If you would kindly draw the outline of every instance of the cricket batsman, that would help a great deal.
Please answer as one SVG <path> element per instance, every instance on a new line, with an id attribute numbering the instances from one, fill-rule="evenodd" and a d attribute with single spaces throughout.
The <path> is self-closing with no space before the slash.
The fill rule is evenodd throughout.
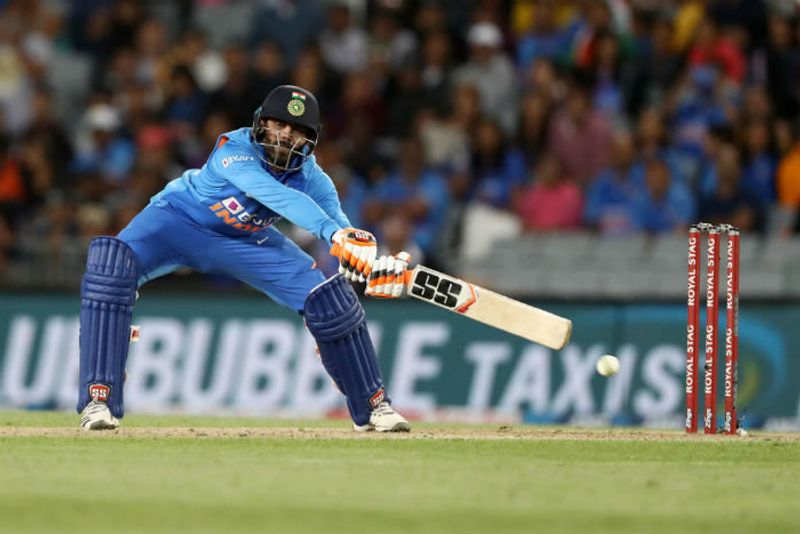
<path id="1" fill-rule="evenodd" d="M 275 301 L 300 313 L 317 343 L 323 365 L 345 397 L 356 431 L 410 431 L 409 422 L 392 409 L 383 385 L 373 345 L 366 326 L 365 313 L 350 282 L 370 280 L 367 295 L 394 299 L 403 293 L 403 280 L 408 258 L 377 255 L 377 242 L 370 232 L 352 228 L 330 178 L 316 162 L 313 153 L 321 131 L 319 106 L 313 94 L 303 88 L 285 85 L 272 90 L 254 114 L 252 126 L 221 134 L 202 169 L 190 169 L 168 184 L 116 237 L 96 237 L 89 244 L 86 271 L 81 284 L 80 338 L 80 388 L 77 410 L 81 415 L 81 427 L 88 430 L 116 429 L 124 413 L 124 375 L 128 351 L 132 310 L 138 286 L 185 266 L 204 272 L 225 273 L 260 290 Z M 282 217 L 328 243 L 339 260 L 339 274 L 326 280 L 310 256 L 271 225 Z"/>

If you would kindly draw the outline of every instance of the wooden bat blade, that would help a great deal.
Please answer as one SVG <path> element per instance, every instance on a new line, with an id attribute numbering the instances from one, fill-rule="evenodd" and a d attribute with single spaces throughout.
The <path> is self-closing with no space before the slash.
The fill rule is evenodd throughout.
<path id="1" fill-rule="evenodd" d="M 572 322 L 568 319 L 559 316 L 538 308 L 530 306 L 497 293 L 478 287 L 479 296 L 474 304 L 462 314 L 470 318 L 556 350 L 562 349 L 570 340 L 572 329 Z"/>
<path id="2" fill-rule="evenodd" d="M 562 349 L 569 341 L 573 325 L 570 320 L 531 306 L 432 269 L 419 265 L 413 269 L 408 286 L 408 295 L 460 314 L 475 320 L 556 350 Z"/>

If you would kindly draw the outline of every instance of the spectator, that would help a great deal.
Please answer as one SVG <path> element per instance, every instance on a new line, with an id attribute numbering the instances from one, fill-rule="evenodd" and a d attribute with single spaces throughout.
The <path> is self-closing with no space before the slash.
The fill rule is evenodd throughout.
<path id="1" fill-rule="evenodd" d="M 740 119 L 746 121 L 767 121 L 773 118 L 772 102 L 770 100 L 769 94 L 764 87 L 756 85 L 751 85 L 744 90 L 742 101 L 739 106 L 741 110 Z"/>
<path id="2" fill-rule="evenodd" d="M 15 223 L 19 213 L 23 210 L 30 196 L 29 183 L 25 178 L 23 169 L 19 160 L 11 155 L 11 141 L 5 134 L 0 139 L 0 214 L 4 222 L 4 228 L 10 227 Z"/>
<path id="3" fill-rule="evenodd" d="M 442 229 L 449 201 L 447 188 L 444 179 L 440 174 L 425 166 L 424 153 L 419 139 L 411 137 L 404 140 L 398 158 L 396 171 L 392 173 L 376 187 L 374 199 L 381 205 L 383 218 L 394 212 L 410 219 L 412 227 L 414 240 L 426 254 L 433 254 L 438 235 Z M 378 232 L 379 242 L 382 235 Z"/>
<path id="4" fill-rule="evenodd" d="M 606 117 L 591 107 L 589 88 L 579 85 L 572 85 L 563 108 L 552 120 L 549 138 L 549 149 L 559 160 L 567 175 L 573 178 L 582 187 L 588 185 L 589 181 L 608 164 L 609 141 L 612 137 L 611 125 Z"/>
<path id="5" fill-rule="evenodd" d="M 296 62 L 301 52 L 309 43 L 317 38 L 325 17 L 322 3 L 315 0 L 283 0 L 279 2 L 259 2 L 253 17 L 250 43 L 258 43 L 266 39 L 274 40 L 279 47 L 287 63 L 291 65 Z"/>
<path id="6" fill-rule="evenodd" d="M 72 159 L 73 148 L 66 131 L 59 122 L 55 112 L 51 93 L 46 88 L 38 88 L 32 96 L 31 121 L 24 135 L 24 139 L 35 139 L 44 152 L 42 158 L 51 169 L 53 180 L 53 184 L 62 190 L 69 185 L 68 164 Z"/>
<path id="7" fill-rule="evenodd" d="M 524 157 L 520 151 L 507 145 L 500 127 L 492 120 L 485 118 L 479 121 L 475 130 L 472 145 L 473 146 L 471 172 L 473 176 L 473 185 L 471 199 L 501 209 L 511 209 L 511 200 L 513 192 L 519 188 L 525 181 L 526 169 Z"/>
<path id="8" fill-rule="evenodd" d="M 415 243 L 414 238 L 413 226 L 408 218 L 396 212 L 391 214 L 382 222 L 380 232 L 382 239 L 379 247 L 378 254 L 396 254 L 401 251 L 409 252 L 414 263 L 424 263 L 426 259 L 425 255 L 421 248 Z"/>
<path id="9" fill-rule="evenodd" d="M 325 109 L 329 109 L 334 107 L 331 93 L 334 92 L 331 88 L 333 77 L 326 68 L 323 63 L 319 48 L 315 45 L 309 45 L 301 51 L 299 56 L 290 72 L 291 83 L 306 88 L 314 93 L 321 105 Z M 336 80 L 336 85 L 341 81 Z M 326 128 L 331 127 L 327 123 Z"/>
<path id="10" fill-rule="evenodd" d="M 224 59 L 219 51 L 209 47 L 207 34 L 199 29 L 190 29 L 184 33 L 181 40 L 175 48 L 175 62 L 189 68 L 199 87 L 204 93 L 211 93 L 221 88 L 227 75 Z M 262 50 L 259 45 L 258 51 Z"/>
<path id="11" fill-rule="evenodd" d="M 767 71 L 766 86 L 778 114 L 784 116 L 795 116 L 800 110 L 800 68 L 800 51 L 796 48 L 792 33 L 792 27 L 790 21 L 779 15 L 775 14 L 770 16 L 768 25 L 769 33 L 766 58 L 767 62 Z"/>
<path id="12" fill-rule="evenodd" d="M 428 108 L 424 108 L 417 115 L 416 123 L 419 135 L 424 147 L 426 161 L 428 165 L 446 174 L 466 172 L 469 164 L 469 136 L 452 118 L 447 116 L 441 111 Z"/>
<path id="13" fill-rule="evenodd" d="M 716 189 L 713 194 L 702 196 L 699 202 L 699 217 L 702 221 L 714 224 L 731 224 L 743 231 L 750 231 L 756 228 L 760 218 L 757 202 L 754 198 L 746 194 L 740 187 L 741 177 L 741 169 L 738 152 L 734 146 L 726 145 L 718 153 L 716 165 L 717 182 Z"/>
<path id="14" fill-rule="evenodd" d="M 123 91 L 127 88 L 140 83 L 152 83 L 153 80 L 147 79 L 138 71 L 138 60 L 136 52 L 132 47 L 121 47 L 114 52 L 110 59 L 107 69 L 104 69 L 100 85 L 113 91 Z"/>
<path id="15" fill-rule="evenodd" d="M 168 80 L 169 72 L 169 67 L 166 61 L 170 44 L 168 30 L 163 22 L 155 18 L 149 18 L 140 24 L 137 31 L 135 43 L 137 58 L 137 76 L 140 80 L 164 83 Z"/>
<path id="16" fill-rule="evenodd" d="M 513 65 L 501 48 L 503 36 L 498 27 L 492 23 L 482 22 L 471 26 L 466 39 L 470 47 L 470 55 L 467 63 L 457 69 L 454 74 L 454 83 L 460 85 L 466 84 L 475 86 L 478 90 L 483 114 L 497 121 L 504 133 L 510 134 L 516 125 L 517 91 L 517 83 Z"/>
<path id="17" fill-rule="evenodd" d="M 368 47 L 368 57 L 374 57 L 378 56 L 385 59 L 391 69 L 396 70 L 406 65 L 412 60 L 417 47 L 416 37 L 410 30 L 404 29 L 399 25 L 396 14 L 387 9 L 378 9 L 372 18 L 370 25 L 370 31 Z"/>
<path id="18" fill-rule="evenodd" d="M 252 75 L 254 79 L 254 85 L 261 90 L 268 92 L 283 83 L 287 76 L 285 60 L 277 44 L 273 41 L 265 40 L 260 43 L 255 50 L 253 58 L 252 69 Z"/>
<path id="19" fill-rule="evenodd" d="M 337 74 L 344 75 L 363 69 L 367 63 L 368 38 L 365 31 L 353 23 L 349 7 L 343 3 L 333 5 L 329 8 L 327 26 L 320 35 L 319 42 L 323 60 L 328 67 Z"/>
<path id="20" fill-rule="evenodd" d="M 630 91 L 629 85 L 632 81 L 632 70 L 626 67 L 620 52 L 620 44 L 616 36 L 611 31 L 599 31 L 594 39 L 594 49 L 592 53 L 590 73 L 594 87 L 593 102 L 593 108 L 606 115 L 611 122 L 615 124 L 624 125 L 626 120 L 625 112 L 628 108 L 627 101 Z"/>
<path id="21" fill-rule="evenodd" d="M 787 221 L 785 231 L 791 231 L 790 229 L 798 219 L 797 215 L 800 210 L 800 134 L 795 139 L 795 143 L 791 150 L 782 157 L 779 163 L 777 171 L 777 194 L 779 206 L 786 214 Z M 800 126 L 796 129 L 800 130 Z"/>
<path id="22" fill-rule="evenodd" d="M 728 128 L 730 123 L 723 106 L 715 95 L 722 82 L 715 67 L 707 66 L 698 66 L 687 69 L 673 92 L 670 112 L 672 116 L 673 144 L 680 157 L 692 162 L 695 166 L 699 165 L 703 157 L 704 144 L 708 135 Z"/>
<path id="23" fill-rule="evenodd" d="M 680 183 L 672 180 L 668 165 L 662 160 L 657 159 L 647 162 L 645 168 L 645 188 L 637 197 L 634 202 L 634 220 L 638 231 L 654 234 L 673 233 L 684 233 L 695 219 L 696 213 L 696 203 L 689 189 Z"/>
<path id="24" fill-rule="evenodd" d="M 580 6 L 580 13 L 576 23 L 571 44 L 571 57 L 572 65 L 582 70 L 588 69 L 591 65 L 598 38 L 605 32 L 614 31 L 612 24 L 613 20 L 612 11 L 608 2 L 583 2 Z"/>
<path id="25" fill-rule="evenodd" d="M 141 3 L 135 0 L 119 0 L 110 7 L 109 14 L 109 30 L 108 35 L 109 41 L 109 49 L 114 50 L 129 46 L 134 43 L 139 30 L 146 20 Z"/>
<path id="26" fill-rule="evenodd" d="M 777 162 L 773 152 L 768 123 L 764 121 L 755 121 L 745 126 L 744 133 L 744 147 L 745 163 L 742 173 L 742 180 L 741 187 L 742 191 L 756 202 L 761 211 L 767 210 L 776 200 L 775 183 L 775 177 Z"/>
<path id="27" fill-rule="evenodd" d="M 634 231 L 636 225 L 634 207 L 634 202 L 642 192 L 644 185 L 644 177 L 635 164 L 636 153 L 632 136 L 625 131 L 615 135 L 612 147 L 611 164 L 605 169 L 591 182 L 586 197 L 584 220 L 588 225 L 604 234 L 624 234 Z"/>
<path id="28" fill-rule="evenodd" d="M 555 61 L 564 62 L 566 58 L 562 57 L 568 48 L 572 36 L 569 29 L 563 29 L 558 26 L 556 19 L 556 12 L 557 8 L 554 2 L 539 0 L 534 2 L 534 11 L 532 25 L 528 31 L 520 37 L 517 46 L 517 66 L 522 71 L 528 70 L 536 60 L 543 57 Z"/>
<path id="29" fill-rule="evenodd" d="M 387 92 L 391 95 L 389 99 L 387 132 L 391 137 L 400 138 L 408 136 L 414 126 L 412 119 L 415 115 L 416 111 L 429 104 L 422 84 L 420 68 L 414 62 L 409 62 L 396 70 L 396 74 L 391 85 L 391 89 Z"/>
<path id="30" fill-rule="evenodd" d="M 762 48 L 767 31 L 767 5 L 765 0 L 725 0 L 710 3 L 707 8 L 709 17 L 717 23 L 732 40 L 749 44 L 754 48 Z"/>
<path id="31" fill-rule="evenodd" d="M 703 151 L 699 165 L 697 174 L 698 178 L 695 188 L 700 195 L 710 195 L 717 189 L 717 172 L 716 165 L 718 160 L 718 156 L 722 148 L 733 143 L 733 133 L 729 128 L 723 127 L 713 128 L 707 132 L 703 146 Z"/>
<path id="32" fill-rule="evenodd" d="M 249 125 L 252 121 L 252 114 L 263 96 L 263 92 L 260 88 L 255 86 L 251 74 L 247 51 L 242 44 L 231 44 L 225 48 L 223 55 L 227 77 L 224 84 L 221 88 L 210 95 L 208 105 L 209 111 L 222 111 L 228 113 L 235 124 L 242 126 Z"/>
<path id="33" fill-rule="evenodd" d="M 120 116 L 133 136 L 146 124 L 155 120 L 162 113 L 163 97 L 161 92 L 155 85 L 144 82 L 134 82 L 115 93 L 115 105 L 119 110 Z"/>
<path id="34" fill-rule="evenodd" d="M 706 18 L 699 23 L 688 57 L 688 63 L 690 67 L 719 67 L 721 73 L 725 79 L 740 84 L 744 79 L 746 68 L 746 61 L 742 52 L 734 41 L 729 36 L 721 32 L 715 23 L 711 18 Z"/>
<path id="35" fill-rule="evenodd" d="M 681 73 L 683 58 L 676 51 L 673 42 L 673 27 L 671 21 L 666 18 L 660 18 L 654 22 L 649 34 L 647 51 L 639 55 L 635 61 L 635 71 L 633 84 L 627 110 L 630 114 L 635 115 L 642 106 L 656 106 L 666 101 L 670 89 Z"/>
<path id="36" fill-rule="evenodd" d="M 421 81 L 428 104 L 435 108 L 441 109 L 449 105 L 451 87 L 452 67 L 452 45 L 448 33 L 441 31 L 436 31 L 428 34 L 425 38 L 422 49 Z"/>
<path id="37" fill-rule="evenodd" d="M 206 161 L 208 155 L 213 147 L 216 143 L 220 132 L 231 131 L 235 127 L 227 113 L 220 111 L 217 111 L 207 114 L 200 128 L 197 136 L 183 146 L 184 167 L 193 168 L 200 168 Z"/>
<path id="38" fill-rule="evenodd" d="M 564 89 L 564 85 L 563 80 L 559 78 L 554 64 L 551 60 L 542 57 L 534 61 L 528 69 L 523 74 L 522 84 L 525 91 L 535 93 L 546 101 L 548 106 L 559 99 L 563 95 Z"/>
<path id="39" fill-rule="evenodd" d="M 205 112 L 206 102 L 206 96 L 200 89 L 190 69 L 185 66 L 176 66 L 173 70 L 167 92 L 164 113 L 164 118 L 170 125 L 177 135 L 181 137 L 188 137 L 194 131 L 195 125 L 201 122 Z"/>
<path id="40" fill-rule="evenodd" d="M 660 108 L 650 107 L 640 112 L 635 134 L 635 147 L 637 158 L 634 172 L 639 183 L 644 183 L 645 163 L 652 159 L 662 159 L 667 163 L 674 179 L 690 187 L 697 172 L 695 162 L 684 160 L 669 143 L 666 134 L 663 114 Z"/>
<path id="41" fill-rule="evenodd" d="M 381 96 L 379 88 L 369 71 L 358 71 L 350 74 L 344 79 L 341 96 L 339 100 L 340 105 L 328 115 L 328 124 L 330 135 L 336 137 L 341 136 L 350 126 L 353 120 L 357 117 L 367 127 L 371 142 L 384 133 L 387 123 L 388 104 Z"/>
<path id="42" fill-rule="evenodd" d="M 173 179 L 181 174 L 181 169 L 175 160 L 174 153 L 174 144 L 181 139 L 175 135 L 175 130 L 158 123 L 154 123 L 141 129 L 136 139 L 137 151 L 139 153 L 138 164 L 145 170 L 161 177 L 163 182 Z"/>
<path id="43" fill-rule="evenodd" d="M 676 50 L 682 53 L 687 51 L 691 45 L 698 28 L 705 15 L 705 2 L 701 0 L 678 0 L 675 15 L 675 30 L 673 36 L 673 45 Z"/>
<path id="44" fill-rule="evenodd" d="M 443 4 L 435 1 L 421 2 L 421 4 L 414 15 L 414 27 L 418 35 L 425 36 L 435 32 L 448 32 L 448 14 Z"/>
<path id="45" fill-rule="evenodd" d="M 119 187 L 125 182 L 133 165 L 135 154 L 135 149 L 133 145 L 121 132 L 121 119 L 116 109 L 106 104 L 96 104 L 88 109 L 84 118 L 85 125 L 89 134 L 84 143 L 79 145 L 73 165 L 73 171 L 86 175 L 96 176 L 109 187 Z"/>
<path id="46" fill-rule="evenodd" d="M 548 152 L 540 157 L 535 169 L 533 183 L 522 192 L 518 201 L 516 210 L 522 221 L 525 231 L 546 231 L 575 229 L 580 228 L 583 208 L 583 195 L 577 184 L 565 176 L 557 158 Z"/>
<path id="47" fill-rule="evenodd" d="M 548 99 L 539 92 L 527 91 L 522 98 L 520 108 L 520 118 L 515 141 L 515 145 L 520 151 L 528 166 L 532 165 L 539 153 L 546 149 L 547 138 L 551 117 L 551 112 Z"/>

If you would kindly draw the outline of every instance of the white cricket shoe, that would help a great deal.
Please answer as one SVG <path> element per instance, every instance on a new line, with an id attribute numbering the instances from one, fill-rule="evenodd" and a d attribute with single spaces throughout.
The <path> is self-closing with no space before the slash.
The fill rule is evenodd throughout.
<path id="1" fill-rule="evenodd" d="M 86 406 L 81 414 L 82 416 L 80 424 L 81 428 L 85 430 L 96 430 L 115 429 L 119 427 L 119 422 L 117 418 L 113 417 L 106 403 L 93 400 Z"/>
<path id="2" fill-rule="evenodd" d="M 369 431 L 388 432 L 409 432 L 411 427 L 407 420 L 395 411 L 388 402 L 383 401 L 375 408 L 371 411 L 369 423 L 365 425 L 354 425 L 355 430 L 363 432 Z"/>

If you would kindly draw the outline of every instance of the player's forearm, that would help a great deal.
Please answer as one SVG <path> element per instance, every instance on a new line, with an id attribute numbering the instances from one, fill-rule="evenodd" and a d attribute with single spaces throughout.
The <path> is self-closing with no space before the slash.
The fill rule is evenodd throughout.
<path id="1" fill-rule="evenodd" d="M 257 200 L 274 211 L 293 224 L 306 230 L 325 242 L 330 243 L 332 235 L 343 227 L 310 197 L 300 192 L 285 189 L 274 195 L 265 195 L 250 193 Z"/>

